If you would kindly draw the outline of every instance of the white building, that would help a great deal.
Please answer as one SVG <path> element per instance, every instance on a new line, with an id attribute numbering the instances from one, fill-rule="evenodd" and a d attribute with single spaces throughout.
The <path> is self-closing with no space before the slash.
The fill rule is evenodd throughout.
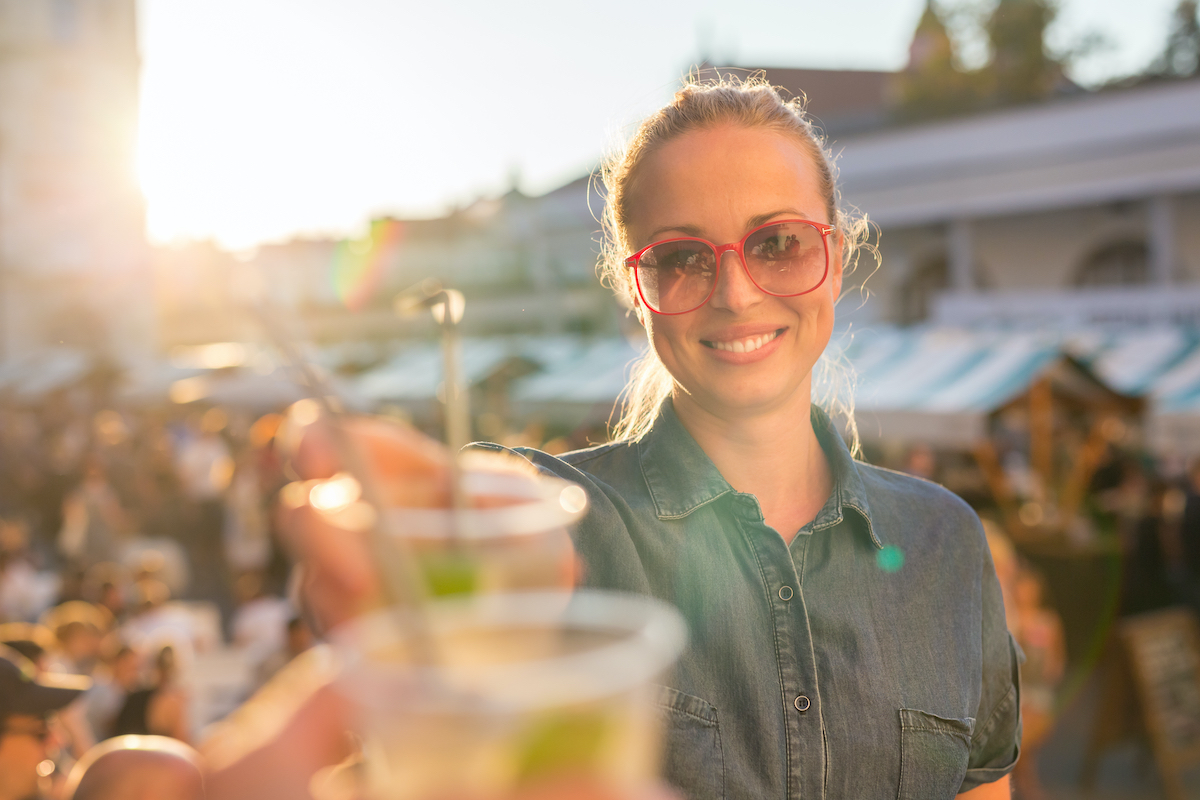
<path id="1" fill-rule="evenodd" d="M 20 356 L 44 346 L 69 345 L 125 357 L 153 345 L 152 305 L 144 236 L 144 210 L 134 165 L 138 101 L 139 63 L 136 34 L 136 0 L 3 0 L 0 4 L 0 210 L 0 359 Z"/>
<path id="2" fill-rule="evenodd" d="M 864 310 L 875 319 L 906 323 L 924 320 L 950 324 L 1075 325 L 1097 323 L 1200 323 L 1200 80 L 1183 80 L 1062 98 L 1044 104 L 1002 110 L 949 121 L 887 129 L 836 139 L 845 202 L 862 210 L 881 228 L 882 269 L 866 283 L 874 297 Z"/>

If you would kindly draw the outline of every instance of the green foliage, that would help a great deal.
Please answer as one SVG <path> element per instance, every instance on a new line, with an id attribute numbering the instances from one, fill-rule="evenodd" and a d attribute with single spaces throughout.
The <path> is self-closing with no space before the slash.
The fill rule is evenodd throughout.
<path id="1" fill-rule="evenodd" d="M 1039 100 L 1050 96 L 1063 79 L 1063 64 L 1048 54 L 1045 42 L 1045 33 L 1055 16 L 1058 9 L 1048 0 L 1001 0 L 984 25 L 992 51 L 991 62 L 982 70 L 987 99 L 993 104 L 1001 105 Z"/>
<path id="2" fill-rule="evenodd" d="M 951 10 L 939 8 L 929 0 L 910 46 L 910 63 L 900 79 L 898 95 L 898 113 L 902 118 L 913 119 L 944 117 L 996 106 L 1035 101 L 1048 97 L 1062 84 L 1064 67 L 1070 56 L 1054 56 L 1047 48 L 1044 34 L 1058 12 L 1054 0 L 1001 0 L 987 13 L 975 5 L 959 6 Z M 989 59 L 981 68 L 970 70 L 962 66 L 953 40 L 947 31 L 946 18 L 950 15 L 975 17 L 974 23 L 986 36 L 990 52 Z"/>
<path id="3" fill-rule="evenodd" d="M 898 86 L 898 111 L 901 118 L 916 119 L 948 116 L 976 106 L 979 94 L 977 82 L 972 74 L 960 68 L 954 44 L 948 33 L 944 20 L 932 2 L 928 2 L 910 44 L 910 58 L 908 68 L 902 73 Z"/>
<path id="4" fill-rule="evenodd" d="M 1180 0 L 1174 12 L 1166 43 L 1162 52 L 1151 68 L 1151 74 L 1169 77 L 1189 77 L 1200 75 L 1200 12 L 1196 0 Z"/>

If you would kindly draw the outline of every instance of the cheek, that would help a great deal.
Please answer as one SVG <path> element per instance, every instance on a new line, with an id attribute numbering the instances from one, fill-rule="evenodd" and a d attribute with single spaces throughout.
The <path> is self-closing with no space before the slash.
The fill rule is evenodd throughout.
<path id="1" fill-rule="evenodd" d="M 644 321 L 649 339 L 660 358 L 669 361 L 678 349 L 683 337 L 682 327 L 675 317 L 665 317 L 648 313 Z"/>

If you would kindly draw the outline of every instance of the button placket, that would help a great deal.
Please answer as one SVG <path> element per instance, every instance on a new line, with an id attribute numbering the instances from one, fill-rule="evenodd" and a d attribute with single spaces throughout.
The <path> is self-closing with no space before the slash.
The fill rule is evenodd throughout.
<path id="1" fill-rule="evenodd" d="M 810 797 L 814 800 L 824 797 L 822 780 L 825 773 L 825 745 L 820 730 L 820 707 L 813 698 L 819 699 L 812 638 L 802 591 L 802 566 L 806 551 L 808 535 L 804 531 L 788 546 L 780 536 L 756 536 L 761 524 L 742 529 L 749 545 L 756 554 L 769 599 L 773 594 L 780 599 L 779 603 L 770 602 L 772 621 L 776 635 L 781 697 L 788 757 L 787 792 L 789 797 Z M 798 695 L 799 691 L 813 691 L 814 695 Z"/>

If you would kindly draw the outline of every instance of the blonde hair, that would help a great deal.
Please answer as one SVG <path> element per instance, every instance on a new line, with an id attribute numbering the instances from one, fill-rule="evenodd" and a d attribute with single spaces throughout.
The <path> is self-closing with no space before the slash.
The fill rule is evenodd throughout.
<path id="1" fill-rule="evenodd" d="M 696 74 L 690 74 L 671 102 L 643 121 L 627 145 L 607 159 L 600 172 L 607 193 L 603 215 L 604 237 L 599 268 L 602 281 L 629 307 L 636 301 L 636 285 L 624 260 L 632 250 L 628 240 L 629 188 L 643 160 L 664 144 L 688 132 L 730 123 L 751 128 L 768 128 L 793 137 L 815 163 L 829 223 L 835 226 L 843 242 L 842 262 L 845 275 L 854 270 L 860 250 L 866 249 L 878 260 L 877 248 L 867 244 L 869 226 L 865 217 L 842 210 L 833 156 L 804 110 L 805 98 L 801 96 L 786 101 L 760 71 L 744 79 L 729 76 L 699 83 Z M 630 381 L 622 395 L 619 418 L 612 431 L 613 439 L 635 441 L 643 437 L 651 428 L 661 404 L 671 393 L 675 381 L 650 348 L 634 365 Z M 842 417 L 856 453 L 859 439 L 853 415 L 852 374 L 841 355 L 825 354 L 814 371 L 814 385 L 818 403 L 832 415 Z"/>

